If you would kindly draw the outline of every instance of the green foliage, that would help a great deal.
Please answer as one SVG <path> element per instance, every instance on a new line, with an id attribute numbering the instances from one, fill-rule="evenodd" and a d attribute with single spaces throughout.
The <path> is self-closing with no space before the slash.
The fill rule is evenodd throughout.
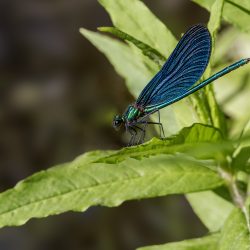
<path id="1" fill-rule="evenodd" d="M 104 53 L 113 65 L 117 72 L 119 74 L 125 78 L 128 87 L 131 92 L 136 96 L 138 96 L 145 83 L 149 81 L 157 69 L 154 71 L 149 70 L 149 68 L 145 65 L 142 57 L 136 55 L 134 51 L 123 43 L 119 41 L 95 32 L 89 31 L 81 27 L 80 32 L 97 47 L 100 51 Z"/>
<path id="2" fill-rule="evenodd" d="M 225 1 L 225 5 L 223 9 L 222 16 L 224 20 L 234 25 L 238 28 L 245 32 L 246 32 L 250 33 L 250 25 L 249 21 L 250 9 L 250 2 L 247 0 L 223 0 Z M 200 5 L 208 10 L 210 10 L 214 2 L 214 0 L 191 0 Z"/>
<path id="3" fill-rule="evenodd" d="M 101 27 L 97 29 L 103 32 L 107 32 L 112 34 L 122 39 L 123 40 L 128 41 L 132 43 L 141 50 L 143 54 L 156 63 L 160 66 L 162 66 L 166 60 L 166 58 L 162 55 L 159 52 L 148 45 L 138 40 L 124 32 L 123 32 L 117 28 L 113 27 Z"/>
<path id="4" fill-rule="evenodd" d="M 213 86 L 209 86 L 188 98 L 162 110 L 161 117 L 168 137 L 163 140 L 154 138 L 150 141 L 140 145 L 115 151 L 97 151 L 86 153 L 71 162 L 63 164 L 35 174 L 19 183 L 15 187 L 0 194 L 0 227 L 19 225 L 34 217 L 40 218 L 69 211 L 84 211 L 89 207 L 98 205 L 112 207 L 117 206 L 128 200 L 150 198 L 174 194 L 185 194 L 195 213 L 212 234 L 200 238 L 157 246 L 139 248 L 147 250 L 152 249 L 200 250 L 249 249 L 250 245 L 249 239 L 250 170 L 250 131 L 249 113 L 250 104 L 248 87 L 241 88 L 242 83 L 248 82 L 249 68 L 245 68 L 223 78 L 226 82 L 222 89 L 216 89 L 220 106 L 216 102 Z M 81 28 L 80 33 L 105 55 L 114 67 L 117 73 L 123 77 L 130 92 L 137 97 L 145 85 L 157 71 L 174 48 L 177 41 L 168 28 L 139 0 L 99 0 L 110 16 L 115 27 L 103 27 L 98 29 L 102 32 L 108 32 L 111 36 Z M 250 8 L 249 1 L 229 0 L 193 0 L 211 11 L 208 27 L 212 35 L 213 53 L 205 76 L 209 77 L 211 73 L 225 65 L 225 56 L 230 48 L 230 44 L 226 42 L 233 32 L 224 34 L 223 45 L 217 37 L 222 18 L 246 32 L 250 33 Z M 231 117 L 227 123 L 221 110 L 226 111 Z M 244 101 L 244 105 L 235 104 L 235 96 Z M 240 108 L 248 107 L 243 113 Z M 226 197 L 225 192 L 231 195 Z M 222 99 L 224 93 L 227 97 Z M 225 191 L 221 193 L 218 188 Z"/>
<path id="5" fill-rule="evenodd" d="M 250 146 L 248 146 L 240 149 L 236 156 L 232 159 L 232 165 L 233 169 L 237 171 L 240 170 L 247 171 L 245 172 L 250 173 L 249 165 L 248 162 L 250 159 Z"/>
<path id="6" fill-rule="evenodd" d="M 215 0 L 211 8 L 212 9 L 210 17 L 208 24 L 208 28 L 211 34 L 212 44 L 212 49 L 210 62 L 204 75 L 207 78 L 211 75 L 213 63 L 213 56 L 215 49 L 215 42 L 217 33 L 221 23 L 222 12 L 224 4 L 224 0 Z M 206 97 L 208 105 L 204 104 L 207 108 L 211 118 L 211 124 L 216 127 L 220 128 L 222 132 L 225 136 L 226 132 L 227 134 L 226 127 L 224 116 L 221 111 L 216 101 L 213 89 L 213 85 L 208 85 L 205 89 Z"/>
<path id="7" fill-rule="evenodd" d="M 194 96 L 193 103 L 195 103 L 198 109 L 204 120 L 216 127 L 220 128 L 221 131 L 224 136 L 227 134 L 225 119 L 219 107 L 215 98 L 213 87 L 212 85 L 209 85 L 201 91 L 202 96 L 195 94 Z M 215 201 L 218 201 L 216 195 L 208 192 L 205 193 L 189 194 L 188 199 L 190 204 L 196 213 L 205 225 L 212 231 L 216 231 L 216 225 L 220 225 L 223 221 L 222 217 L 220 217 L 220 213 L 221 209 L 215 208 L 211 211 L 209 204 L 206 208 L 208 208 L 204 210 L 204 200 L 211 200 L 213 196 L 213 202 L 210 204 L 215 204 Z M 212 48 L 210 61 L 204 75 L 206 79 L 211 75 L 213 63 L 213 55 L 215 51 L 215 42 L 218 30 L 220 28 L 223 6 L 224 8 L 224 0 L 215 0 L 211 7 L 211 11 L 210 18 L 208 24 L 208 28 L 210 32 L 211 36 L 212 44 Z M 209 216 L 208 216 L 206 212 L 209 212 Z M 216 218 L 212 217 L 215 216 Z M 214 224 L 213 219 L 215 222 Z"/>
<path id="8" fill-rule="evenodd" d="M 177 150 L 170 154 L 162 150 L 162 141 L 155 139 L 145 145 L 127 149 L 128 150 L 133 150 L 133 154 L 124 153 L 125 150 L 98 153 L 100 152 L 95 152 L 78 157 L 75 161 L 40 172 L 19 183 L 16 187 L 11 190 L 5 192 L 0 195 L 0 226 L 13 225 L 20 225 L 24 223 L 29 219 L 33 217 L 45 217 L 49 215 L 56 214 L 71 210 L 78 211 L 83 211 L 92 205 L 117 206 L 127 200 L 154 197 L 170 194 L 176 194 L 207 190 L 221 186 L 223 181 L 215 170 L 211 169 L 211 161 L 199 160 L 184 154 Z M 192 128 L 186 129 L 180 133 L 179 137 L 187 136 L 181 141 L 177 138 L 175 143 L 184 144 L 195 140 L 195 134 L 200 127 L 201 134 L 205 135 L 206 131 L 201 131 L 207 128 L 207 134 L 211 134 L 210 129 L 197 124 L 197 129 Z M 147 152 L 141 149 L 145 146 L 147 147 Z"/>
<path id="9" fill-rule="evenodd" d="M 140 41 L 142 41 L 146 44 L 157 50 L 162 54 L 167 57 L 169 56 L 175 46 L 177 42 L 175 38 L 167 27 L 158 19 L 155 16 L 141 1 L 135 0 L 128 0 L 124 1 L 120 0 L 99 0 L 99 1 L 107 11 L 109 14 L 115 27 L 128 34 Z"/>
<path id="10" fill-rule="evenodd" d="M 237 208 L 235 208 L 230 215 L 224 225 L 222 229 L 221 236 L 219 243 L 219 250 L 240 250 L 238 249 L 244 250 L 248 250 L 250 246 L 249 228 L 247 227 L 245 219 L 243 214 L 241 210 Z"/>
<path id="11" fill-rule="evenodd" d="M 219 238 L 219 235 L 217 234 L 212 234 L 214 235 L 207 236 L 202 238 L 187 240 L 179 242 L 173 243 L 168 243 L 168 244 L 152 246 L 140 248 L 137 250 L 213 250 L 217 249 L 218 242 Z"/>
<path id="12" fill-rule="evenodd" d="M 224 224 L 229 215 L 234 207 L 232 203 L 226 200 L 212 191 L 206 191 L 202 192 L 199 192 L 191 194 L 187 194 L 186 196 L 188 200 L 191 204 L 195 212 L 199 217 L 203 223 L 209 230 L 211 232 L 215 232 L 219 231 Z"/>

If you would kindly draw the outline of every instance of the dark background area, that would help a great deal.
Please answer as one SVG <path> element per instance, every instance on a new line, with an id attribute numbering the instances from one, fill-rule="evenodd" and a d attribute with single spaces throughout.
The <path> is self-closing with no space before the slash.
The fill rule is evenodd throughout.
<path id="1" fill-rule="evenodd" d="M 79 34 L 79 28 L 83 27 L 94 30 L 99 26 L 111 25 L 109 17 L 96 0 L 62 0 L 58 1 L 34 0 L 0 0 L 0 164 L 0 189 L 3 191 L 14 186 L 20 180 L 38 171 L 73 159 L 86 151 L 98 149 L 117 149 L 125 145 L 121 132 L 114 131 L 111 125 L 113 115 L 118 112 L 122 112 L 133 99 L 126 89 L 124 82 L 116 73 L 104 56 Z M 182 196 L 170 196 L 172 197 L 127 202 L 117 208 L 94 207 L 83 213 L 68 213 L 43 219 L 33 219 L 21 227 L 0 229 L 0 250 L 42 250 L 63 249 L 111 250 L 115 249 L 124 250 L 134 249 L 139 246 L 163 243 L 202 235 L 206 230 L 196 218 L 188 204 Z M 178 37 L 190 26 L 197 23 L 207 23 L 208 13 L 190 1 L 184 0 L 146 0 L 145 2 L 149 7 L 172 31 Z"/>

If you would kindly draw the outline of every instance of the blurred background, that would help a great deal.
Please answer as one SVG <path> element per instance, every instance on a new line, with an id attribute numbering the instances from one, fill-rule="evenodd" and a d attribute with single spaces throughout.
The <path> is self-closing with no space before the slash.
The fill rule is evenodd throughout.
<path id="1" fill-rule="evenodd" d="M 115 132 L 111 126 L 113 114 L 123 111 L 133 99 L 125 87 L 124 82 L 116 73 L 104 56 L 79 34 L 79 28 L 84 27 L 95 31 L 98 26 L 111 26 L 110 18 L 96 0 L 49 0 L 11 0 L 0 0 L 0 153 L 0 187 L 2 191 L 12 187 L 19 181 L 35 172 L 73 159 L 86 151 L 98 149 L 117 149 L 124 146 L 122 132 Z M 33 219 L 23 226 L 14 228 L 5 228 L 0 230 L 0 250 L 40 250 L 65 249 L 78 250 L 82 249 L 93 250 L 127 250 L 146 245 L 164 243 L 203 235 L 207 231 L 196 218 L 188 204 L 182 196 L 170 196 L 172 197 L 127 202 L 117 208 L 94 207 L 83 213 L 68 213 L 43 219 Z M 197 23 L 206 23 L 209 17 L 207 12 L 190 1 L 184 0 L 145 0 L 146 5 L 169 27 L 178 38 L 190 26 Z"/>

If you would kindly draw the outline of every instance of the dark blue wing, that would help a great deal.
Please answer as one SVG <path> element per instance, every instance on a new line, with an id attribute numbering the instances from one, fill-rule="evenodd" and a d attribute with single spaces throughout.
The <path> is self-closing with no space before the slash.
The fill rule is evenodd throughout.
<path id="1" fill-rule="evenodd" d="M 188 30 L 183 36 L 170 56 L 162 68 L 145 87 L 138 98 L 136 102 L 137 105 L 144 108 L 151 108 L 163 105 L 166 107 L 171 100 L 185 93 L 193 84 L 197 82 L 204 72 L 209 61 L 211 49 L 211 39 L 210 34 L 207 28 L 201 25 L 195 25 Z"/>

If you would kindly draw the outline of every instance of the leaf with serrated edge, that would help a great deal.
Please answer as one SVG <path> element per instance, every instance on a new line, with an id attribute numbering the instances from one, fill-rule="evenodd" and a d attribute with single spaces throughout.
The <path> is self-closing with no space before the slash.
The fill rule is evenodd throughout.
<path id="1" fill-rule="evenodd" d="M 153 155 L 161 153 L 168 154 L 173 154 L 177 152 L 184 152 L 191 155 L 205 159 L 212 159 L 216 158 L 217 154 L 221 154 L 224 150 L 228 152 L 233 152 L 232 142 L 226 142 L 222 141 L 222 137 L 219 130 L 210 126 L 199 124 L 194 124 L 190 127 L 184 128 L 176 135 L 166 139 L 162 140 L 154 138 L 148 143 L 137 146 L 137 150 L 134 150 L 134 147 L 125 148 L 116 153 L 110 155 L 101 159 L 102 162 L 113 163 L 117 163 L 122 161 L 128 157 L 132 157 L 136 159 L 140 159 L 142 152 L 146 155 Z M 151 142 L 155 142 L 153 147 Z"/>
<path id="2" fill-rule="evenodd" d="M 70 163 L 38 173 L 17 184 L 14 188 L 0 194 L 0 227 L 6 226 L 21 225 L 31 218 L 36 217 L 38 218 L 61 213 L 68 211 L 83 211 L 92 206 L 99 205 L 112 207 L 117 206 L 127 200 L 137 199 L 192 192 L 211 189 L 223 185 L 223 182 L 217 173 L 206 167 L 206 161 L 199 161 L 187 156 L 178 154 L 179 155 L 160 155 L 143 158 L 139 160 L 129 158 L 118 164 L 90 163 L 85 159 L 81 163 L 81 157 L 74 162 Z"/>

